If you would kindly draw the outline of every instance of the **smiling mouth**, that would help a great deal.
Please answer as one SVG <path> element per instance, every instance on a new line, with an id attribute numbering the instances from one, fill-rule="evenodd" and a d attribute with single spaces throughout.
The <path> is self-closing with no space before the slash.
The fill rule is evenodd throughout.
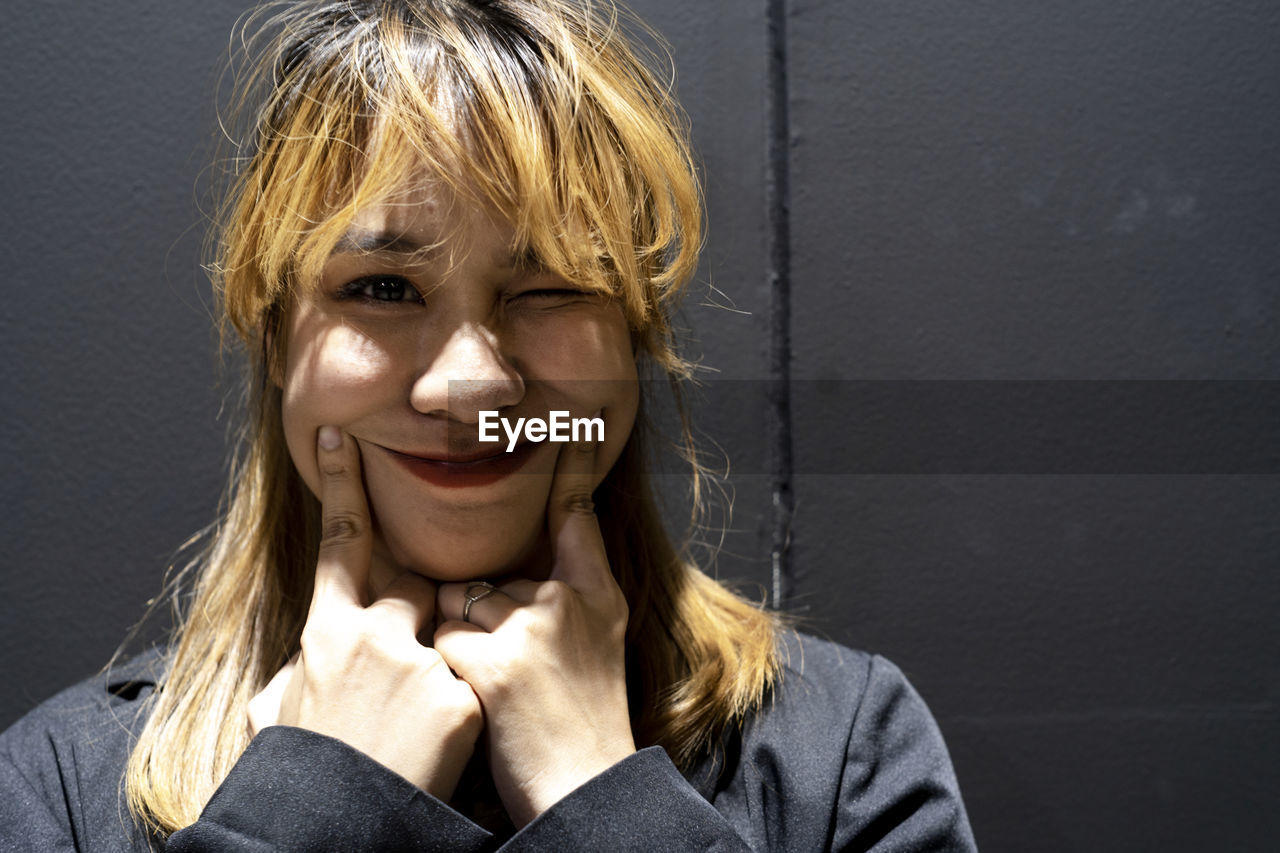
<path id="1" fill-rule="evenodd" d="M 511 452 L 485 450 L 439 458 L 417 456 L 374 444 L 402 467 L 418 478 L 438 486 L 450 488 L 478 487 L 491 484 L 518 472 L 535 452 L 540 445 L 524 441 Z"/>

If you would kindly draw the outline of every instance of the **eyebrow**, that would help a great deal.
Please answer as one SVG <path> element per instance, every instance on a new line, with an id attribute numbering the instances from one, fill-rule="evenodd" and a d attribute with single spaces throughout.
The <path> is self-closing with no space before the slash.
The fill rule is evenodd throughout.
<path id="1" fill-rule="evenodd" d="M 385 231 L 378 232 L 356 231 L 349 231 L 341 237 L 332 250 L 331 255 L 348 253 L 355 254 L 367 254 L 372 253 L 432 257 L 440 251 L 440 243 L 424 243 L 398 233 Z"/>
<path id="2" fill-rule="evenodd" d="M 347 231 L 335 245 L 330 256 L 342 254 L 387 254 L 410 257 L 427 261 L 435 259 L 443 249 L 443 244 L 423 242 L 400 233 L 388 231 Z M 496 267 L 526 272 L 540 270 L 543 266 L 532 247 L 516 248 L 508 252 L 495 254 L 493 261 Z"/>

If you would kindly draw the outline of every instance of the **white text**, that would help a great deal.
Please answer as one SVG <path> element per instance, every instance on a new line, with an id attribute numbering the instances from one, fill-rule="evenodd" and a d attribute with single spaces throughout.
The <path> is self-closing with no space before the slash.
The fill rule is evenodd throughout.
<path id="1" fill-rule="evenodd" d="M 570 418 L 569 411 L 559 410 L 550 411 L 548 420 L 537 418 L 517 418 L 513 426 L 511 421 L 503 417 L 495 410 L 486 410 L 479 413 L 479 442 L 490 443 L 502 441 L 497 429 L 500 424 L 508 440 L 507 452 L 512 452 L 518 443 L 522 431 L 528 441 L 538 443 L 546 440 L 554 442 L 604 441 L 604 418 Z"/>

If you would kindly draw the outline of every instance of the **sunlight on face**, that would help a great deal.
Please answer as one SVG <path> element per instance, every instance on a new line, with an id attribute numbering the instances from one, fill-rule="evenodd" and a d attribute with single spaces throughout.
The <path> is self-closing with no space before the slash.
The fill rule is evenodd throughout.
<path id="1" fill-rule="evenodd" d="M 546 562 L 545 509 L 560 444 L 524 442 L 508 455 L 505 445 L 478 442 L 479 413 L 495 410 L 511 421 L 565 409 L 574 417 L 603 416 L 606 436 L 597 456 L 597 478 L 601 480 L 618 458 L 634 424 L 638 405 L 638 382 L 628 326 L 620 304 L 581 290 L 514 253 L 509 224 L 424 186 L 408 202 L 364 210 L 326 264 L 318 289 L 294 302 L 286 324 L 287 354 L 282 378 L 284 430 L 293 461 L 312 491 L 320 492 L 314 442 L 320 425 L 335 425 L 353 435 L 361 450 L 364 481 L 375 525 L 375 573 L 384 578 L 406 569 L 443 581 L 541 572 Z"/>

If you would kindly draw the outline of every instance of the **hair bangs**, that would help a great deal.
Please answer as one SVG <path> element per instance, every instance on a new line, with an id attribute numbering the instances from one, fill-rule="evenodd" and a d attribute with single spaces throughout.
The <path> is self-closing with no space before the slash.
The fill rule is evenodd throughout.
<path id="1" fill-rule="evenodd" d="M 438 181 L 460 199 L 496 212 L 514 226 L 516 250 L 583 288 L 607 292 L 619 299 L 643 348 L 671 373 L 684 371 L 671 343 L 668 317 L 675 296 L 693 272 L 701 242 L 701 200 L 683 122 L 672 96 L 619 35 L 617 14 L 597 19 L 578 6 L 510 1 L 478 5 L 455 2 L 424 4 L 331 2 L 280 15 L 270 99 L 257 122 L 254 154 L 233 197 L 217 268 L 231 325 L 246 339 L 261 329 L 268 311 L 286 299 L 292 287 L 317 282 L 323 265 L 359 211 L 378 204 L 394 204 L 422 181 Z"/>

